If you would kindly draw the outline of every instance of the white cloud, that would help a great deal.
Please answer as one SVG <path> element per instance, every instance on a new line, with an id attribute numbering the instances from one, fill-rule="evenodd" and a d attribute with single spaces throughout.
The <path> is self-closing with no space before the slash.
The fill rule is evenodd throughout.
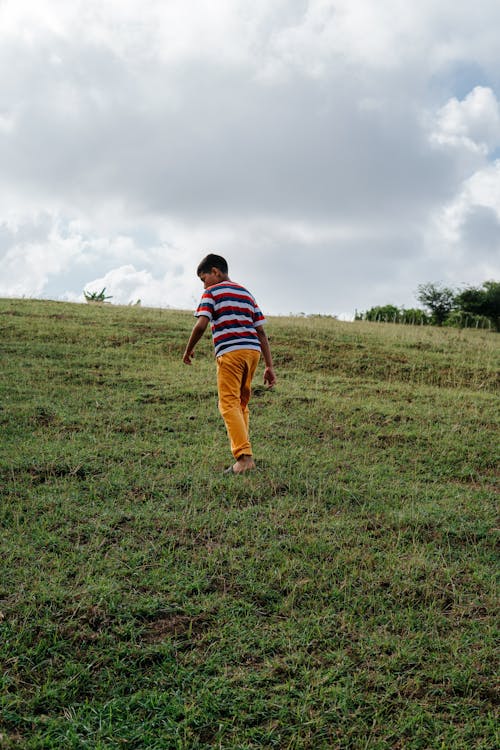
<path id="1" fill-rule="evenodd" d="M 21 296 L 36 297 L 41 295 L 50 277 L 66 271 L 82 249 L 77 237 L 64 237 L 57 223 L 50 225 L 50 216 L 35 217 L 33 222 L 19 226 L 13 221 L 4 224 L 4 228 L 12 239 L 2 257 L 2 276 L 0 280 L 0 296 Z"/>
<path id="2" fill-rule="evenodd" d="M 455 197 L 437 212 L 434 223 L 430 223 L 426 244 L 429 259 L 434 267 L 441 267 L 442 272 L 438 277 L 452 284 L 479 284 L 488 279 L 498 278 L 500 270 L 500 161 L 498 160 L 477 171 L 462 183 Z"/>
<path id="3" fill-rule="evenodd" d="M 439 213 L 437 219 L 438 230 L 443 242 L 451 248 L 455 248 L 462 240 L 464 226 L 471 215 L 478 209 L 487 209 L 500 223 L 500 160 L 478 171 L 463 183 L 458 193 L 453 200 L 443 207 Z M 500 235 L 492 238 L 497 240 L 500 259 Z"/>
<path id="4" fill-rule="evenodd" d="M 486 155 L 500 146 L 500 106 L 494 93 L 490 88 L 477 86 L 461 101 L 454 97 L 447 102 L 437 113 L 437 127 L 433 137 L 437 143 L 461 147 Z"/>
<path id="5" fill-rule="evenodd" d="M 0 113 L 0 135 L 7 135 L 13 132 L 15 125 L 15 121 L 13 116 L 7 113 Z"/>
<path id="6" fill-rule="evenodd" d="M 472 177 L 464 187 L 463 192 L 468 198 L 470 205 L 483 207 L 491 210 L 500 222 L 500 160 L 497 160 L 486 168 Z"/>
<path id="7" fill-rule="evenodd" d="M 169 271 L 160 276 L 155 276 L 150 272 L 144 269 L 137 269 L 132 265 L 127 265 L 114 268 L 100 278 L 93 280 L 86 284 L 85 291 L 99 293 L 105 287 L 105 294 L 112 296 L 112 302 L 118 304 L 134 304 L 138 302 L 147 306 L 184 308 L 192 306 L 197 297 L 193 297 L 186 305 L 185 288 L 187 280 L 184 276 L 184 272 L 177 273 Z"/>

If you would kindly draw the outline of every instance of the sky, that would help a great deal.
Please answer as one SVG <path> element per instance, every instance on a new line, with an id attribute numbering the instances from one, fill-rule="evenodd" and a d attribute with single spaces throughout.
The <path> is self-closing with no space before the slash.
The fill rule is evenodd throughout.
<path id="1" fill-rule="evenodd" d="M 497 0 L 278 0 L 0 0 L 0 296 L 83 301 L 83 291 L 107 291 L 112 303 L 193 309 L 202 290 L 194 269 L 208 251 L 227 257 L 231 278 L 249 288 L 266 314 L 330 314 L 345 318 L 379 304 L 415 307 L 417 285 L 431 281 L 456 288 L 500 279 L 500 8 Z"/>

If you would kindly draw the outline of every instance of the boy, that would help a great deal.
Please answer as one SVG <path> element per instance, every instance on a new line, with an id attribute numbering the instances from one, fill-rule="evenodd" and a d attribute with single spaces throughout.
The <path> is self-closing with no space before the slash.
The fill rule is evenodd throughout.
<path id="1" fill-rule="evenodd" d="M 252 381 L 262 352 L 265 361 L 264 382 L 270 387 L 274 386 L 276 380 L 269 343 L 263 327 L 265 320 L 255 300 L 248 290 L 229 279 L 227 262 L 220 256 L 210 253 L 199 264 L 197 273 L 205 289 L 195 315 L 198 319 L 192 331 L 183 356 L 184 363 L 191 366 L 194 349 L 210 322 L 217 361 L 217 380 L 219 400 L 219 410 L 224 420 L 231 445 L 231 450 L 236 461 L 225 473 L 242 474 L 255 468 L 249 437 L 249 414 L 248 403 L 250 399 Z"/>

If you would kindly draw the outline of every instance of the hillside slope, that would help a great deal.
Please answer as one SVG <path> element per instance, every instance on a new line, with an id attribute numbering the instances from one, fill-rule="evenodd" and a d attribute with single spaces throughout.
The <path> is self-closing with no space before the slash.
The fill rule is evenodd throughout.
<path id="1" fill-rule="evenodd" d="M 180 357 L 194 319 L 188 312 L 0 299 L 0 419 L 2 438 L 0 465 L 3 575 L 0 585 L 0 649 L 4 668 L 1 743 L 6 748 L 309 748 L 496 748 L 495 712 L 495 543 L 498 482 L 500 336 L 487 332 L 338 322 L 330 318 L 273 318 L 267 324 L 279 380 L 273 392 L 261 386 L 261 368 L 251 404 L 252 435 L 259 470 L 251 476 L 227 479 L 220 472 L 230 461 L 224 428 L 217 411 L 214 365 L 209 337 L 200 343 L 193 368 L 184 367 Z"/>

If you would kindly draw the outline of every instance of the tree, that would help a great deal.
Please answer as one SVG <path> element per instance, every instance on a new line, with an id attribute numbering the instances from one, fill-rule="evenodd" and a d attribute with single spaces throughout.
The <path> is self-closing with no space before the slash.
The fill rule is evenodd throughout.
<path id="1" fill-rule="evenodd" d="M 445 322 L 445 326 L 460 328 L 479 328 L 483 329 L 487 328 L 491 328 L 491 323 L 486 317 L 466 312 L 459 308 L 457 308 L 451 312 Z"/>
<path id="2" fill-rule="evenodd" d="M 411 309 L 399 308 L 393 305 L 389 304 L 384 306 L 375 306 L 365 312 L 355 312 L 355 320 L 363 320 L 375 322 L 388 322 L 405 324 L 422 325 L 428 325 L 432 322 L 430 317 L 422 309 Z"/>
<path id="3" fill-rule="evenodd" d="M 400 313 L 398 308 L 393 305 L 389 304 L 384 306 L 379 306 L 373 307 L 364 314 L 364 319 L 368 321 L 383 322 L 399 322 L 399 317 Z"/>
<path id="4" fill-rule="evenodd" d="M 481 315 L 489 319 L 496 331 L 500 332 L 500 282 L 494 281 L 487 281 L 483 283 L 482 288 L 470 287 L 457 295 L 456 300 L 458 305 L 464 312 L 476 315 Z"/>
<path id="5" fill-rule="evenodd" d="M 432 314 L 437 325 L 441 326 L 449 315 L 456 305 L 455 298 L 455 292 L 450 288 L 432 283 L 418 285 L 417 294 L 417 298 Z"/>
<path id="6" fill-rule="evenodd" d="M 423 310 L 416 308 L 407 308 L 409 309 L 402 308 L 400 315 L 400 322 L 402 323 L 414 325 L 430 325 L 431 321 L 430 317 Z"/>

